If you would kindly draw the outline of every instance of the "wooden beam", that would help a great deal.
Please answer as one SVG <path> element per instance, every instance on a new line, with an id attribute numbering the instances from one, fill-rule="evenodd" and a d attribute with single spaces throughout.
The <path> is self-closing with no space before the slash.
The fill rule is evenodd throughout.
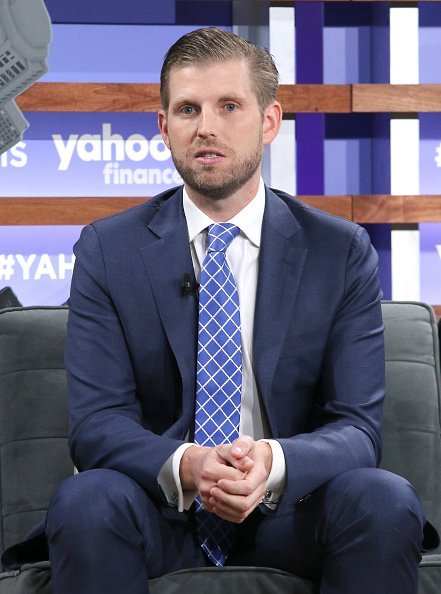
<path id="1" fill-rule="evenodd" d="M 280 85 L 277 97 L 281 104 L 285 113 L 351 113 L 351 85 L 342 85 L 298 84 L 293 85 Z"/>
<path id="2" fill-rule="evenodd" d="M 435 196 L 405 196 L 383 195 L 359 195 L 354 197 L 353 210 L 354 220 L 360 223 L 406 223 L 437 222 L 441 222 L 441 195 Z"/>
<path id="3" fill-rule="evenodd" d="M 315 207 L 330 213 L 347 219 L 352 220 L 353 216 L 353 200 L 352 196 L 295 196 L 300 200 L 307 205 Z"/>
<path id="4" fill-rule="evenodd" d="M 97 219 L 116 213 L 145 202 L 148 198 L 121 198 L 117 197 L 105 198 L 70 197 L 58 198 L 0 198 L 0 225 L 85 225 Z"/>
<path id="5" fill-rule="evenodd" d="M 436 112 L 441 111 L 441 84 L 354 84 L 352 92 L 352 112 L 399 112 L 403 113 L 422 112 Z"/>
<path id="6" fill-rule="evenodd" d="M 83 225 L 95 220 L 121 211 L 147 201 L 149 197 L 69 197 L 39 198 L 0 198 L 0 225 Z M 346 195 L 344 196 L 296 196 L 304 203 L 341 217 L 361 223 L 402 223 L 441 222 L 441 195 L 434 196 Z"/>
<path id="7" fill-rule="evenodd" d="M 75 112 L 156 112 L 160 108 L 159 91 L 159 84 L 117 83 L 35 83 L 17 98 L 17 103 L 22 111 Z"/>

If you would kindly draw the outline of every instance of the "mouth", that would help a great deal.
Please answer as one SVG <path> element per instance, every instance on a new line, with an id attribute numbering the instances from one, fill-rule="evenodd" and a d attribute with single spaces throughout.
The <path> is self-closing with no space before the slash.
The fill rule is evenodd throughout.
<path id="1" fill-rule="evenodd" d="M 223 158 L 224 156 L 223 154 L 218 151 L 214 150 L 200 150 L 195 155 L 197 159 L 207 159 L 211 160 L 214 159 Z"/>
<path id="2" fill-rule="evenodd" d="M 213 165 L 219 163 L 223 160 L 224 156 L 223 154 L 215 150 L 211 149 L 212 150 L 200 150 L 195 154 L 195 158 L 197 162 L 203 165 Z"/>

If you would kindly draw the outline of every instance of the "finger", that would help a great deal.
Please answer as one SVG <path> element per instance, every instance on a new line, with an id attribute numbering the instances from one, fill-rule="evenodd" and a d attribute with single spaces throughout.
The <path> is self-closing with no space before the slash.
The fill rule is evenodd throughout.
<path id="1" fill-rule="evenodd" d="M 213 510 L 218 516 L 235 523 L 240 523 L 244 521 L 260 503 L 262 497 L 256 498 L 253 494 L 252 498 L 237 497 L 232 500 L 233 505 L 210 497 L 209 504 Z"/>
<path id="2" fill-rule="evenodd" d="M 229 510 L 227 511 L 219 509 L 214 508 L 214 513 L 221 518 L 228 521 L 236 524 L 240 524 L 249 516 L 245 514 L 238 514 Z"/>
<path id="3" fill-rule="evenodd" d="M 212 483 L 216 483 L 220 480 L 225 479 L 231 481 L 235 481 L 243 479 L 245 477 L 245 473 L 240 470 L 235 468 L 231 466 L 227 466 L 223 464 L 215 463 L 211 463 L 206 465 L 202 468 L 200 477 L 202 483 L 207 482 Z"/>
<path id="4" fill-rule="evenodd" d="M 239 499 L 243 500 L 246 499 L 259 501 L 264 496 L 266 487 L 265 483 L 260 483 L 255 487 L 251 488 L 245 481 L 237 481 L 237 484 L 230 483 L 230 489 L 228 490 L 215 486 L 210 491 L 210 497 L 213 497 L 217 501 L 221 501 L 236 508 L 237 506 L 234 502 Z"/>
<path id="5" fill-rule="evenodd" d="M 255 465 L 254 468 L 249 471 L 242 481 L 233 481 L 226 479 L 217 480 L 216 486 L 220 489 L 228 493 L 240 495 L 246 495 L 250 494 L 256 490 L 261 489 L 265 490 L 267 475 L 264 469 L 260 465 Z"/>
<path id="6" fill-rule="evenodd" d="M 217 484 L 216 476 L 212 477 L 211 475 L 207 477 L 205 475 L 199 480 L 198 490 L 201 500 L 204 506 L 209 512 L 207 505 L 209 499 L 211 495 L 211 491 Z M 232 483 L 237 482 L 243 479 L 243 474 L 230 468 L 229 470 L 235 472 L 227 472 L 226 474 L 233 478 L 228 480 L 228 483 Z"/>
<path id="7" fill-rule="evenodd" d="M 253 467 L 255 463 L 254 462 L 250 457 L 246 456 L 243 457 L 238 459 L 232 456 L 231 455 L 230 462 L 231 466 L 239 470 L 244 473 L 246 473 L 250 471 Z"/>
<path id="8" fill-rule="evenodd" d="M 251 489 L 246 480 L 238 482 L 236 485 L 230 485 L 231 489 L 234 493 L 229 492 L 216 486 L 211 489 L 209 501 L 211 506 L 215 508 L 215 513 L 221 511 L 223 515 L 227 514 L 235 516 L 235 521 L 243 519 L 262 501 L 266 490 L 266 482 L 260 482 L 256 488 Z"/>
<path id="9" fill-rule="evenodd" d="M 213 513 L 215 513 L 215 509 L 211 502 L 209 500 L 214 501 L 212 497 L 208 496 L 204 497 L 200 496 L 200 499 L 204 509 L 208 512 Z"/>
<path id="10" fill-rule="evenodd" d="M 235 454 L 233 456 L 233 444 L 225 444 L 215 447 L 216 451 L 222 460 L 223 461 L 233 467 L 243 472 L 248 472 L 252 468 L 254 464 L 254 460 L 252 458 L 245 454 L 245 450 L 242 446 L 238 446 L 235 450 Z"/>
<path id="11" fill-rule="evenodd" d="M 243 512 L 221 503 L 211 500 L 212 502 L 211 507 L 214 513 L 223 519 L 232 522 L 236 523 L 240 523 L 244 521 L 248 516 L 247 511 Z"/>
<path id="12" fill-rule="evenodd" d="M 240 481 L 233 481 L 223 479 L 219 481 L 212 487 L 211 492 L 217 492 L 216 489 L 232 495 L 236 495 L 247 496 L 254 492 L 258 486 L 258 482 L 256 485 L 252 482 L 245 479 Z"/>

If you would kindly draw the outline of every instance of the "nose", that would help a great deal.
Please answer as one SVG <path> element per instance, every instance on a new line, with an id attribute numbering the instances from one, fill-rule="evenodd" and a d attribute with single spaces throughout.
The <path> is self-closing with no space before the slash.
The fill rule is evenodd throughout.
<path id="1" fill-rule="evenodd" d="M 197 132 L 199 137 L 204 138 L 217 136 L 217 127 L 216 116 L 213 111 L 207 108 L 208 109 L 201 109 L 200 115 L 198 123 L 198 128 Z"/>

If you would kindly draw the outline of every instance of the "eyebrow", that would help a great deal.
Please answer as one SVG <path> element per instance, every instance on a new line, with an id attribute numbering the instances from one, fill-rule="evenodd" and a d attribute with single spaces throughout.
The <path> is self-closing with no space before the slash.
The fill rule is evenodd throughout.
<path id="1" fill-rule="evenodd" d="M 238 94 L 229 94 L 223 96 L 219 98 L 219 102 L 225 102 L 232 101 L 240 103 L 242 103 L 246 101 L 246 97 Z"/>
<path id="2" fill-rule="evenodd" d="M 218 103 L 236 102 L 237 103 L 245 103 L 247 99 L 244 95 L 240 95 L 235 93 L 225 94 L 218 98 Z M 198 101 L 189 97 L 182 96 L 170 102 L 170 105 L 176 106 L 180 106 L 190 104 L 190 105 L 197 104 Z"/>

